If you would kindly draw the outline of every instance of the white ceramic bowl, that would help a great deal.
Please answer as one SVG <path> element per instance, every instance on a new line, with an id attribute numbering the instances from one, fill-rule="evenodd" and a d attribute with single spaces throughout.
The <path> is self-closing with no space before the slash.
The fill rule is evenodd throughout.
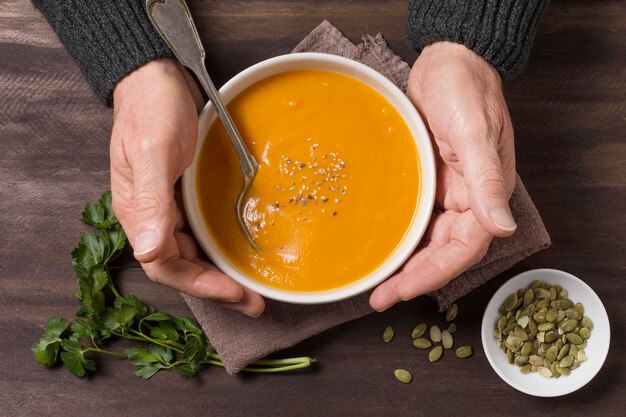
<path id="1" fill-rule="evenodd" d="M 315 304 L 332 302 L 348 298 L 368 290 L 383 281 L 402 265 L 417 246 L 427 227 L 431 214 L 435 196 L 436 177 L 434 156 L 428 132 L 419 114 L 403 92 L 381 74 L 370 68 L 353 60 L 332 55 L 316 53 L 299 53 L 275 57 L 259 63 L 241 72 L 225 84 L 219 91 L 223 100 L 226 104 L 238 94 L 256 82 L 273 75 L 292 70 L 313 69 L 333 71 L 353 77 L 372 87 L 390 102 L 404 119 L 413 136 L 419 153 L 420 161 L 421 188 L 418 207 L 409 230 L 401 244 L 385 263 L 368 275 L 357 281 L 345 286 L 327 291 L 309 292 L 288 291 L 269 286 L 251 278 L 242 272 L 224 256 L 208 232 L 200 211 L 196 188 L 196 172 L 199 155 L 209 128 L 216 118 L 216 112 L 209 102 L 200 114 L 199 123 L 198 141 L 194 160 L 183 176 L 182 183 L 183 200 L 189 222 L 195 236 L 206 253 L 222 271 L 243 285 L 268 298 L 286 302 L 301 304 Z"/>
<path id="2" fill-rule="evenodd" d="M 506 382 L 513 387 L 527 394 L 543 397 L 552 397 L 564 395 L 577 390 L 592 380 L 601 368 L 607 356 L 610 342 L 610 328 L 607 313 L 600 299 L 588 285 L 577 277 L 563 271 L 551 269 L 537 269 L 522 273 L 512 278 L 500 287 L 493 296 L 487 306 L 483 317 L 481 333 L 483 347 L 487 358 L 496 373 Z M 507 362 L 505 353 L 498 347 L 493 331 L 499 315 L 498 310 L 507 296 L 522 288 L 527 288 L 533 280 L 545 281 L 553 285 L 559 284 L 568 291 L 568 297 L 574 302 L 581 302 L 585 309 L 585 313 L 593 322 L 593 327 L 585 352 L 588 360 L 584 362 L 568 376 L 563 376 L 557 379 L 553 378 L 544 378 L 537 373 L 521 374 L 518 367 Z"/>

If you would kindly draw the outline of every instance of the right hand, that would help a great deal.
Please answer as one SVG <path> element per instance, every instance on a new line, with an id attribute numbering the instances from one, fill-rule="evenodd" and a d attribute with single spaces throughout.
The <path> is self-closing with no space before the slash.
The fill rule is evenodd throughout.
<path id="1" fill-rule="evenodd" d="M 197 112 L 204 102 L 195 82 L 179 63 L 168 58 L 150 62 L 124 77 L 116 86 L 114 92 L 114 122 L 110 146 L 111 170 L 111 186 L 114 212 L 127 234 L 137 259 L 150 279 L 196 297 L 221 301 L 225 306 L 255 317 L 263 312 L 265 304 L 261 296 L 235 282 L 205 260 L 192 235 L 182 232 L 184 217 L 174 198 L 174 185 L 193 159 L 196 145 L 198 120 Z"/>

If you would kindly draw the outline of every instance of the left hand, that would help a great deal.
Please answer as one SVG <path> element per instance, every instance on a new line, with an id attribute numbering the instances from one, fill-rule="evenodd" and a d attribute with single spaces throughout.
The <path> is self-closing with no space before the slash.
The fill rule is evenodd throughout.
<path id="1" fill-rule="evenodd" d="M 514 233 L 516 225 L 508 205 L 516 181 L 513 128 L 502 90 L 501 79 L 495 68 L 482 58 L 462 45 L 450 42 L 438 42 L 424 48 L 411 70 L 407 94 L 422 116 L 431 132 L 438 164 L 436 204 L 428 230 L 419 247 L 402 269 L 375 289 L 370 298 L 370 304 L 376 311 L 383 311 L 401 300 L 407 300 L 440 288 L 483 258 L 494 236 L 507 237 Z"/>

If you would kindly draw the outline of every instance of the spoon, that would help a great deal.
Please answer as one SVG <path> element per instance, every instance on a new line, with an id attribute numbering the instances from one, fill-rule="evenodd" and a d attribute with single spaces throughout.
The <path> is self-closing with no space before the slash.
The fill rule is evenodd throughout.
<path id="1" fill-rule="evenodd" d="M 258 169 L 258 163 L 247 148 L 241 135 L 236 127 L 232 118 L 221 100 L 218 92 L 208 74 L 204 63 L 205 59 L 205 51 L 202 45 L 196 28 L 189 10 L 184 0 L 146 0 L 146 7 L 147 13 L 154 27 L 164 40 L 181 63 L 195 74 L 214 107 L 225 128 L 227 133 L 238 156 L 244 180 L 244 184 L 237 201 L 236 212 L 239 223 L 245 235 L 251 244 L 257 251 L 259 250 L 244 220 L 243 204 L 244 198 L 253 181 Z"/>

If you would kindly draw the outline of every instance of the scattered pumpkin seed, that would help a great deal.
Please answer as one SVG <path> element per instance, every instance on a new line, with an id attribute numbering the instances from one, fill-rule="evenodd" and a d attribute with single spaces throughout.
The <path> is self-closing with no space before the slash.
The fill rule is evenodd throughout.
<path id="1" fill-rule="evenodd" d="M 447 330 L 444 330 L 441 335 L 442 339 L 442 344 L 445 349 L 449 349 L 453 347 L 454 341 L 452 334 Z"/>
<path id="2" fill-rule="evenodd" d="M 441 341 L 441 332 L 440 328 L 436 325 L 430 327 L 430 338 L 432 341 L 433 342 L 437 343 Z"/>
<path id="3" fill-rule="evenodd" d="M 465 359 L 470 357 L 473 353 L 472 347 L 468 345 L 464 345 L 456 349 L 455 353 L 458 358 Z M 508 358 L 508 353 L 507 356 Z"/>
<path id="4" fill-rule="evenodd" d="M 453 333 L 455 333 L 457 330 L 457 325 L 455 323 L 451 323 L 447 328 L 448 332 Z"/>
<path id="5" fill-rule="evenodd" d="M 439 360 L 442 357 L 443 353 L 443 347 L 441 346 L 435 346 L 430 352 L 428 356 L 429 361 L 431 362 L 435 362 Z"/>
<path id="6" fill-rule="evenodd" d="M 394 372 L 395 377 L 401 382 L 405 384 L 410 384 L 413 378 L 411 374 L 411 373 L 404 369 L 396 369 Z"/>
<path id="7" fill-rule="evenodd" d="M 383 334 L 383 338 L 384 342 L 391 342 L 394 336 L 394 331 L 392 327 L 389 326 L 385 328 Z"/>
<path id="8" fill-rule="evenodd" d="M 432 344 L 428 339 L 424 338 L 418 338 L 413 340 L 413 345 L 418 348 L 421 349 L 427 349 L 431 347 L 433 345 Z"/>
<path id="9" fill-rule="evenodd" d="M 412 335 L 411 334 L 412 339 L 416 339 L 422 337 L 426 331 L 427 327 L 426 323 L 421 323 L 417 325 L 413 328 Z"/>
<path id="10" fill-rule="evenodd" d="M 458 313 L 458 307 L 456 303 L 454 303 L 445 313 L 445 318 L 446 322 L 452 322 L 456 317 Z"/>

